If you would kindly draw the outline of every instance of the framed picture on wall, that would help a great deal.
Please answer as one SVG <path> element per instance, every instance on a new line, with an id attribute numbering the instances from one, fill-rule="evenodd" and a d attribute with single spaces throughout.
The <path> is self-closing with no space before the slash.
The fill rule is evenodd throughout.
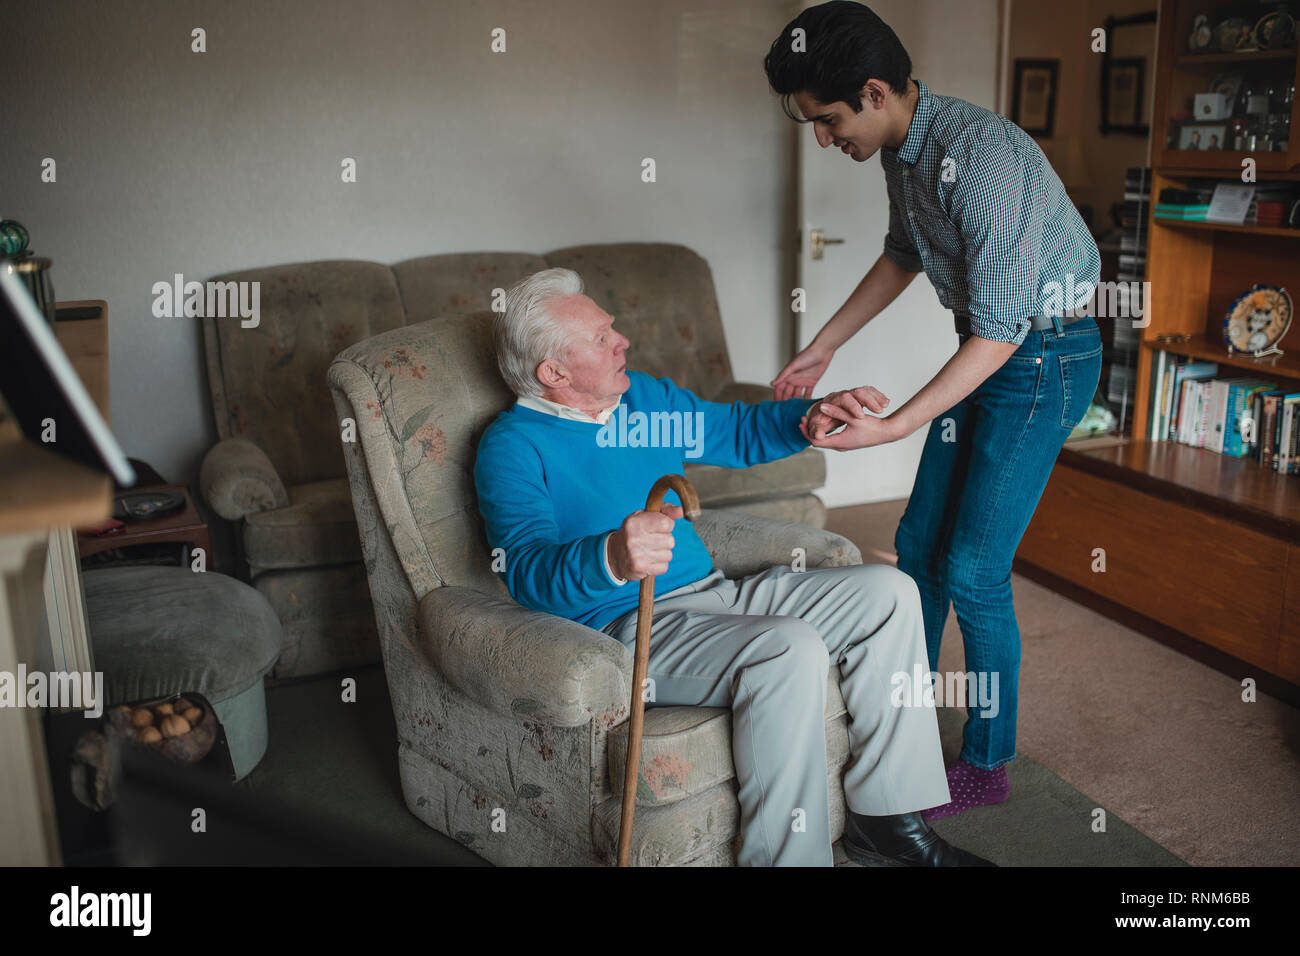
<path id="1" fill-rule="evenodd" d="M 1143 92 L 1145 59 L 1134 57 L 1130 58 L 1112 58 L 1109 62 L 1107 108 L 1107 122 L 1109 126 L 1118 127 L 1138 125 L 1143 122 Z"/>
<path id="2" fill-rule="evenodd" d="M 1104 22 L 1106 45 L 1103 50 L 1100 83 L 1100 132 L 1104 135 L 1115 133 L 1142 136 L 1148 136 L 1153 97 L 1153 91 L 1145 81 L 1146 63 L 1155 57 L 1157 12 L 1150 11 L 1120 18 L 1108 16 Z"/>
<path id="3" fill-rule="evenodd" d="M 1015 59 L 1012 116 L 1012 121 L 1026 132 L 1036 136 L 1051 137 L 1053 133 L 1059 60 Z"/>

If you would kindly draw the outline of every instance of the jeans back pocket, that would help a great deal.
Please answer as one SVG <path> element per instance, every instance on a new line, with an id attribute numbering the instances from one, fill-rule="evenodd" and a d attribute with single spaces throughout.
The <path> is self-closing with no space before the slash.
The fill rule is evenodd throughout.
<path id="1" fill-rule="evenodd" d="M 1089 409 L 1099 381 L 1102 349 L 1099 343 L 1093 349 L 1075 354 L 1067 354 L 1059 356 L 1062 391 L 1061 427 L 1072 431 Z"/>

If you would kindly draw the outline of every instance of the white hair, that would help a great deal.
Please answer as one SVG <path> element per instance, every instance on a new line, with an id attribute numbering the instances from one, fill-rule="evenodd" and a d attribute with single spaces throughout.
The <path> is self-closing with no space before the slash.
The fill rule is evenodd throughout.
<path id="1" fill-rule="evenodd" d="M 583 293 L 583 281 L 577 273 L 569 269 L 553 268 L 537 272 L 518 281 L 506 292 L 505 311 L 494 316 L 493 335 L 499 369 L 505 381 L 517 396 L 541 397 L 543 389 L 536 376 L 536 368 L 547 359 L 562 359 L 568 351 L 570 335 L 549 308 L 549 302 L 556 297 Z"/>

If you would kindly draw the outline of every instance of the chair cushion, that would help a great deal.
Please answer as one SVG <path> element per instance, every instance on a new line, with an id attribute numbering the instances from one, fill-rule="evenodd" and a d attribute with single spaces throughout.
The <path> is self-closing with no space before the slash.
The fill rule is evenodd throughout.
<path id="1" fill-rule="evenodd" d="M 793 497 L 809 493 L 825 484 L 826 461 L 818 449 L 809 448 L 794 455 L 776 461 L 740 469 L 687 463 L 684 468 L 684 475 L 696 489 L 703 507 L 714 507 L 760 501 L 782 497 Z"/>
<path id="2" fill-rule="evenodd" d="M 643 727 L 641 768 L 637 789 L 637 806 L 669 804 L 701 793 L 736 776 L 731 748 L 731 722 L 729 708 L 679 706 L 647 708 Z M 848 758 L 848 741 L 838 719 L 846 714 L 846 706 L 839 688 L 837 670 L 833 668 L 828 680 L 826 704 L 828 767 L 837 767 Z M 609 733 L 608 763 L 611 787 L 615 795 L 621 797 L 626 769 L 629 724 L 625 722 Z"/>
<path id="3" fill-rule="evenodd" d="M 540 256 L 528 253 L 478 252 L 474 253 L 432 255 L 403 261 L 392 266 L 406 312 L 406 325 L 411 325 L 444 315 L 467 314 L 492 309 L 494 288 L 506 289 L 517 280 L 548 267 Z"/>
<path id="4" fill-rule="evenodd" d="M 372 604 L 364 564 L 358 561 L 346 564 L 300 569 L 269 570 L 257 576 L 253 584 L 277 612 L 283 629 L 283 649 L 272 675 L 277 679 L 307 676 L 378 663 L 381 659 Z"/>
<path id="5" fill-rule="evenodd" d="M 348 480 L 339 478 L 288 487 L 290 504 L 281 508 L 251 513 L 245 519 L 243 538 L 247 560 L 255 575 L 264 570 L 313 567 L 362 561 L 362 556 Z"/>
<path id="6" fill-rule="evenodd" d="M 189 691 L 202 693 L 214 706 L 260 682 L 281 652 L 282 634 L 278 617 L 264 596 L 238 580 L 215 572 L 197 573 L 186 567 L 131 566 L 87 571 L 82 577 L 95 664 L 104 674 L 106 703 L 111 705 Z"/>

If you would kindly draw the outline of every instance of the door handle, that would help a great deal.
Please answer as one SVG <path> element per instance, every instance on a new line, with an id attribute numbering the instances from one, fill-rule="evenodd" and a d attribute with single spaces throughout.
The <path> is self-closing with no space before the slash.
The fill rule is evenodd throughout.
<path id="1" fill-rule="evenodd" d="M 810 230 L 810 246 L 811 258 L 814 260 L 821 260 L 824 256 L 824 246 L 834 244 L 842 244 L 846 241 L 841 238 L 826 238 L 824 229 L 815 228 Z"/>

